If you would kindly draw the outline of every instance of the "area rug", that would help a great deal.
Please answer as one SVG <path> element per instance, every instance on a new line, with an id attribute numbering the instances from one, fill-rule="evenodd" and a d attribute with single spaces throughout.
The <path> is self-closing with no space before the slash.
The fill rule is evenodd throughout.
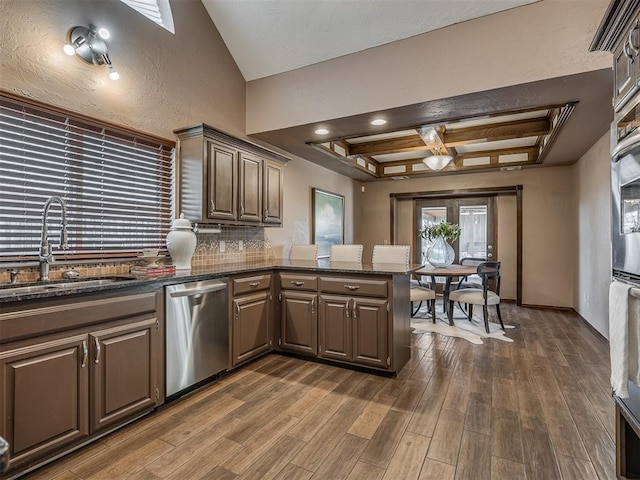
<path id="1" fill-rule="evenodd" d="M 474 344 L 483 344 L 483 338 L 492 338 L 507 342 L 513 342 L 513 340 L 507 337 L 498 324 L 489 321 L 490 333 L 486 333 L 483 320 L 474 316 L 472 323 L 465 317 L 458 315 L 454 317 L 454 326 L 450 326 L 443 315 L 437 317 L 435 325 L 432 322 L 431 315 L 426 312 L 419 311 L 418 316 L 411 318 L 411 325 L 414 330 L 413 333 L 423 333 L 427 332 L 436 333 L 447 336 L 462 338 Z M 516 328 L 511 325 L 505 325 L 505 330 Z"/>

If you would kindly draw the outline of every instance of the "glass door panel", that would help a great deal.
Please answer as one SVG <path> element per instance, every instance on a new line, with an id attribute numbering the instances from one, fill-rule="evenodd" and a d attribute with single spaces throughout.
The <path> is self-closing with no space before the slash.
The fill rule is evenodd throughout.
<path id="1" fill-rule="evenodd" d="M 471 257 L 487 259 L 487 205 L 478 205 L 474 206 L 459 206 L 459 225 L 461 229 L 461 234 L 459 240 L 459 259 Z"/>
<path id="2" fill-rule="evenodd" d="M 494 209 L 495 199 L 491 197 L 482 197 L 478 198 L 459 198 L 420 200 L 416 201 L 415 224 L 416 229 L 414 233 L 419 240 L 417 244 L 421 247 L 416 252 L 415 261 L 426 264 L 426 251 L 430 245 L 430 241 L 418 237 L 418 232 L 426 226 L 444 221 L 459 225 L 461 229 L 461 235 L 459 239 L 451 244 L 455 252 L 455 263 L 459 263 L 461 259 L 470 257 L 491 260 L 497 258 L 495 235 Z"/>
<path id="3" fill-rule="evenodd" d="M 421 217 L 420 231 L 426 227 L 442 222 L 447 221 L 447 208 L 443 206 L 444 207 L 425 207 L 421 208 L 421 212 L 420 219 Z M 427 239 L 421 239 L 421 262 L 426 264 L 426 257 L 428 248 L 430 247 L 432 242 Z"/>

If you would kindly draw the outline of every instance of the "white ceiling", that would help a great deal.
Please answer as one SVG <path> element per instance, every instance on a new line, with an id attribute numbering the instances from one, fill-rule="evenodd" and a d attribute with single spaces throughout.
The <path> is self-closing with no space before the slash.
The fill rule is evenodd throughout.
<path id="1" fill-rule="evenodd" d="M 249 81 L 288 71 L 413 36 L 464 21 L 535 2 L 540 0 L 201 0 L 207 10 L 245 79 Z"/>

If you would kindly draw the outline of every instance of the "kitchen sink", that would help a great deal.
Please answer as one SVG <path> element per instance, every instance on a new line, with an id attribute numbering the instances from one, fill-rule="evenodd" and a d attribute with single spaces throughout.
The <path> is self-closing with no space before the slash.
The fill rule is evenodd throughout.
<path id="1" fill-rule="evenodd" d="M 127 277 L 106 277 L 98 279 L 77 280 L 64 282 L 51 282 L 20 286 L 8 286 L 0 289 L 0 297 L 4 297 L 14 295 L 35 294 L 44 292 L 91 287 L 107 285 L 117 282 L 132 280 L 135 278 Z"/>

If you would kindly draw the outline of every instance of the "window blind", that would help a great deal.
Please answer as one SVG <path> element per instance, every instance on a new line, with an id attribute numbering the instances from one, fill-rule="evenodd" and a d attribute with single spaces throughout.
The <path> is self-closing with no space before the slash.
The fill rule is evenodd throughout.
<path id="1" fill-rule="evenodd" d="M 172 216 L 173 143 L 122 129 L 82 117 L 20 101 L 10 97 L 0 96 L 0 257 L 30 257 L 38 254 L 42 227 L 42 212 L 44 204 L 51 195 L 58 195 L 66 201 L 68 213 L 69 253 L 100 257 L 109 254 L 138 252 L 145 247 L 163 247 Z M 59 206 L 53 204 L 49 212 L 49 236 L 56 252 L 59 241 L 61 214 Z"/>

